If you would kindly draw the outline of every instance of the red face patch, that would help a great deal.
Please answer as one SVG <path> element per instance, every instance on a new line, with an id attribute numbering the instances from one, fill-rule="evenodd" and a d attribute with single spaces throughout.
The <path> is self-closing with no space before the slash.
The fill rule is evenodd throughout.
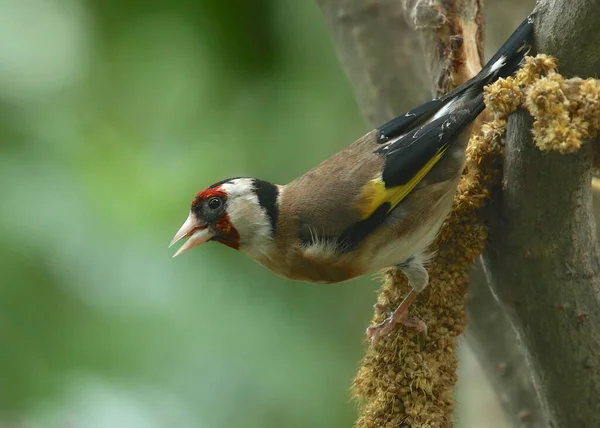
<path id="1" fill-rule="evenodd" d="M 200 202 L 200 201 L 209 199 L 210 197 L 217 196 L 224 198 L 226 198 L 227 194 L 221 187 L 221 185 L 212 188 L 208 188 L 198 193 L 197 194 L 192 203 L 192 208 Z"/>
<path id="2" fill-rule="evenodd" d="M 229 217 L 226 213 L 216 224 L 216 227 L 219 232 L 219 234 L 213 239 L 231 248 L 238 250 L 240 246 L 240 236 L 238 232 L 231 222 Z"/>
<path id="3" fill-rule="evenodd" d="M 212 240 L 223 244 L 231 248 L 238 250 L 240 246 L 240 236 L 238 232 L 231 222 L 227 212 L 223 212 L 219 219 L 214 223 L 212 223 L 212 227 L 217 234 L 210 240 Z M 219 197 L 226 200 L 227 194 L 220 184 L 215 186 L 207 188 L 197 194 L 192 203 L 192 209 L 200 204 L 201 202 L 206 201 L 213 197 Z"/>

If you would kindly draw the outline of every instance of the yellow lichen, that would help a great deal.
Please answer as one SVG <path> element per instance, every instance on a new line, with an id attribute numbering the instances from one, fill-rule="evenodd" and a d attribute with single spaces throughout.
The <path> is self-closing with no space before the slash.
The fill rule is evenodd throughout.
<path id="1" fill-rule="evenodd" d="M 583 142 L 595 137 L 600 126 L 600 82 L 594 79 L 585 80 L 578 78 L 566 79 L 557 72 L 556 60 L 548 55 L 539 55 L 535 57 L 527 57 L 524 66 L 512 77 L 501 79 L 485 88 L 485 100 L 488 110 L 498 118 L 502 118 L 520 106 L 524 107 L 534 118 L 532 133 L 534 142 L 541 151 L 553 150 L 563 154 L 573 153 L 578 150 Z"/>

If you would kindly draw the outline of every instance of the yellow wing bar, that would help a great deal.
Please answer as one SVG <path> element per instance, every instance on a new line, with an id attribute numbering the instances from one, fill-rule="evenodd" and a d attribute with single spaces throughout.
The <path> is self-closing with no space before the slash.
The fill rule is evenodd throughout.
<path id="1" fill-rule="evenodd" d="M 396 207 L 417 185 L 433 167 L 443 156 L 446 151 L 448 146 L 444 144 L 436 153 L 407 183 L 387 189 L 381 175 L 369 181 L 362 189 L 356 205 L 362 219 L 366 219 L 380 206 L 384 203 L 389 202 L 390 206 L 388 213 Z"/>

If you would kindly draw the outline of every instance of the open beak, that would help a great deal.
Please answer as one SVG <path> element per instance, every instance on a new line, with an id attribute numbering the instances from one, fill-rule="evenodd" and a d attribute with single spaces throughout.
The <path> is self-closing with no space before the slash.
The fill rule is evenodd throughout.
<path id="1" fill-rule="evenodd" d="M 175 257 L 192 248 L 205 243 L 213 237 L 213 235 L 208 228 L 207 225 L 199 225 L 198 221 L 194 215 L 191 212 L 188 217 L 177 233 L 175 235 L 169 246 L 170 247 L 182 239 L 188 237 L 190 238 L 178 249 L 178 251 L 172 256 Z"/>

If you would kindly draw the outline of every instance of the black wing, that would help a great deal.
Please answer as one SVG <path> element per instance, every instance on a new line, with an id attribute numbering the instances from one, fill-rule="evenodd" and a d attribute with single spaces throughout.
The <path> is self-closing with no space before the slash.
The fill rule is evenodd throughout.
<path id="1" fill-rule="evenodd" d="M 384 157 L 384 168 L 382 174 L 382 179 L 385 185 L 385 193 L 391 197 L 378 207 L 366 218 L 354 224 L 338 236 L 329 238 L 336 240 L 338 248 L 343 251 L 350 251 L 356 248 L 360 242 L 386 220 L 389 213 L 418 183 L 431 168 L 444 154 L 452 143 L 456 141 L 460 133 L 484 110 L 483 95 L 483 87 L 502 77 L 508 76 L 514 73 L 524 56 L 529 52 L 533 29 L 533 13 L 520 25 L 481 71 L 476 76 L 442 97 L 429 101 L 390 121 L 378 128 L 377 143 L 381 145 L 374 151 Z M 309 244 L 312 238 L 308 238 L 305 243 Z"/>
<path id="2" fill-rule="evenodd" d="M 444 155 L 449 146 L 457 139 L 459 135 L 484 109 L 483 94 L 479 94 L 476 98 L 470 101 L 460 108 L 434 120 L 420 127 L 409 131 L 400 137 L 378 148 L 376 152 L 385 158 L 382 176 L 386 188 L 390 188 L 408 184 L 419 176 L 419 172 L 423 170 L 431 160 L 435 162 Z M 414 185 L 418 184 L 419 179 Z"/>
<path id="3" fill-rule="evenodd" d="M 384 202 L 378 207 L 366 218 L 355 223 L 336 238 L 336 246 L 342 251 L 351 251 L 357 247 L 363 239 L 371 233 L 387 219 L 388 215 L 402 199 L 400 195 L 411 191 L 422 179 L 427 173 L 427 163 L 433 159 L 441 159 L 447 149 L 459 135 L 463 129 L 467 126 L 480 114 L 484 107 L 482 93 L 477 98 L 473 100 L 463 108 L 428 123 L 405 134 L 399 139 L 379 148 L 377 152 L 382 154 L 385 160 L 382 178 L 386 188 L 389 192 L 390 199 Z"/>
<path id="4" fill-rule="evenodd" d="M 408 132 L 412 129 L 427 122 L 441 109 L 461 98 L 473 98 L 479 94 L 485 86 L 500 78 L 510 76 L 517 70 L 520 63 L 531 48 L 531 41 L 533 33 L 534 14 L 530 14 L 517 28 L 477 75 L 443 96 L 427 102 L 391 120 L 378 128 L 378 142 L 383 144 Z"/>

